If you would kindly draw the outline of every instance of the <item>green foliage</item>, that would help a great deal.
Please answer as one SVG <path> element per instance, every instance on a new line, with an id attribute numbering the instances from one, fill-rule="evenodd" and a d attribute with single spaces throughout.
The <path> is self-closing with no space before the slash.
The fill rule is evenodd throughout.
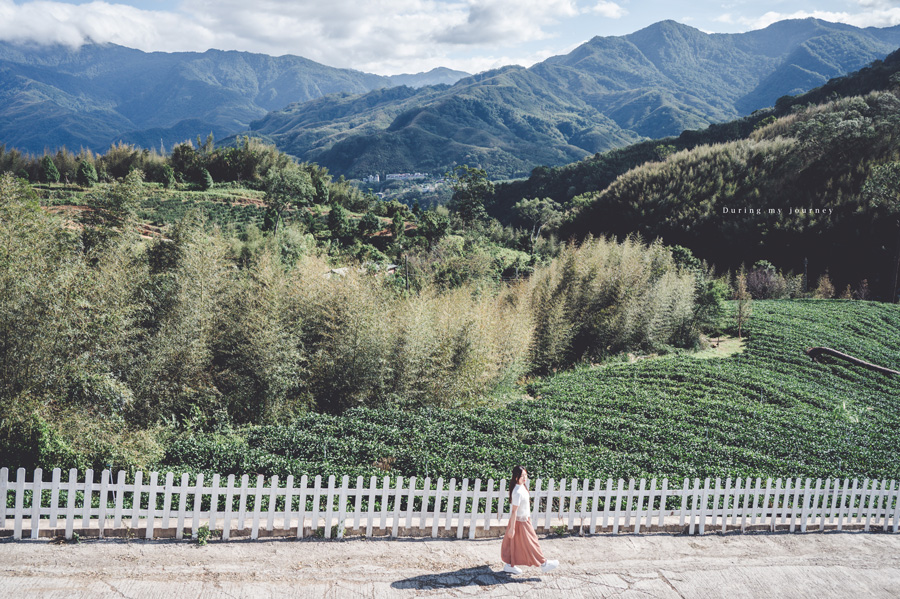
<path id="1" fill-rule="evenodd" d="M 867 198 L 871 207 L 878 210 L 886 217 L 900 218 L 900 162 L 894 161 L 888 163 L 875 166 L 866 180 L 862 192 L 863 196 Z"/>
<path id="2" fill-rule="evenodd" d="M 91 187 L 98 182 L 98 176 L 94 165 L 92 162 L 84 161 L 79 164 L 77 171 L 77 183 L 83 187 Z"/>
<path id="3" fill-rule="evenodd" d="M 536 199 L 524 199 L 515 204 L 513 208 L 518 217 L 527 223 L 531 228 L 531 236 L 532 246 L 535 244 L 545 227 L 549 229 L 553 229 L 560 224 L 562 217 L 561 206 L 556 202 L 548 198 Z"/>
<path id="4" fill-rule="evenodd" d="M 466 225 L 485 220 L 487 216 L 485 208 L 485 201 L 493 192 L 493 184 L 488 180 L 486 172 L 482 169 L 476 168 L 470 168 L 466 164 L 456 168 L 454 172 L 447 175 L 452 181 L 453 195 L 449 204 L 448 208 L 459 216 Z"/>
<path id="5" fill-rule="evenodd" d="M 307 413 L 288 425 L 253 427 L 227 437 L 193 436 L 172 440 L 162 466 L 196 471 L 226 473 L 258 472 L 267 475 L 376 475 L 499 479 L 508 476 L 509 463 L 524 463 L 534 478 L 667 478 L 680 482 L 685 477 L 811 477 L 896 479 L 900 474 L 896 433 L 900 420 L 897 409 L 898 383 L 893 378 L 840 361 L 816 363 L 806 357 L 801 348 L 823 344 L 894 369 L 900 368 L 900 340 L 894 332 L 900 324 L 900 310 L 897 306 L 864 302 L 804 300 L 786 301 L 758 301 L 743 352 L 724 358 L 702 360 L 686 355 L 582 368 L 533 383 L 528 390 L 533 399 L 520 399 L 500 408 L 487 407 L 464 411 L 437 409 L 354 408 L 339 416 Z"/>
<path id="6" fill-rule="evenodd" d="M 352 228 L 345 209 L 341 206 L 337 204 L 333 204 L 330 208 L 327 218 L 327 226 L 333 239 L 340 241 L 344 241 L 352 235 Z"/>
<path id="7" fill-rule="evenodd" d="M 40 167 L 41 165 L 41 180 L 48 183 L 55 183 L 59 182 L 60 174 L 53 161 L 51 156 L 45 155 L 41 160 Z"/>
<path id="8" fill-rule="evenodd" d="M 94 206 L 107 211 L 120 220 L 125 220 L 133 216 L 136 210 L 143 191 L 143 172 L 139 170 L 131 170 L 123 179 L 104 191 L 102 195 L 95 196 Z"/>
<path id="9" fill-rule="evenodd" d="M 209 172 L 206 168 L 201 168 L 199 175 L 199 181 L 200 189 L 205 191 L 213 187 L 214 183 L 213 179 Z"/>
<path id="10" fill-rule="evenodd" d="M 747 287 L 747 276 L 743 264 L 735 277 L 734 291 L 733 298 L 736 302 L 735 317 L 735 323 L 738 337 L 740 340 L 744 328 L 752 312 L 752 298 Z"/>
<path id="11" fill-rule="evenodd" d="M 532 361 L 537 372 L 544 374 L 583 361 L 597 361 L 626 350 L 655 351 L 672 344 L 694 344 L 683 330 L 693 319 L 694 277 L 678 270 L 669 251 L 658 243 L 647 247 L 631 237 L 621 245 L 603 238 L 588 238 L 579 246 L 570 245 L 546 268 L 537 269 L 529 281 L 536 327 Z M 689 331 L 696 337 L 697 331 Z"/>
<path id="12" fill-rule="evenodd" d="M 232 420 L 239 422 L 260 422 L 281 420 L 310 407 L 305 390 L 307 375 L 307 359 L 302 336 L 302 315 L 298 314 L 289 280 L 285 275 L 281 260 L 270 251 L 263 251 L 241 274 L 223 300 L 223 312 L 217 323 L 218 332 L 212 340 L 210 367 L 216 387 L 227 399 L 226 408 Z"/>
<path id="13" fill-rule="evenodd" d="M 433 211 L 427 211 L 421 215 L 419 226 L 419 233 L 426 239 L 429 246 L 433 246 L 438 241 L 448 233 L 449 225 L 449 219 L 446 215 Z"/>
<path id="14" fill-rule="evenodd" d="M 656 149 L 657 158 L 661 161 L 665 161 L 666 159 L 677 151 L 677 149 L 674 145 L 670 144 L 661 144 L 656 146 L 655 151 Z"/>
<path id="15" fill-rule="evenodd" d="M 707 272 L 697 277 L 695 292 L 693 316 L 687 326 L 682 329 L 682 337 L 678 340 L 681 345 L 689 347 L 696 345 L 698 338 L 697 333 L 702 331 L 712 334 L 717 334 L 724 330 L 726 313 L 725 302 L 729 298 L 730 288 L 721 280 L 712 278 Z"/>
<path id="16" fill-rule="evenodd" d="M 358 234 L 362 237 L 366 237 L 378 231 L 381 227 L 381 223 L 377 216 L 376 216 L 371 212 L 367 212 L 360 220 L 357 225 Z"/>
<path id="17" fill-rule="evenodd" d="M 265 180 L 265 186 L 266 192 L 265 201 L 275 218 L 274 228 L 276 232 L 280 221 L 283 215 L 288 209 L 301 207 L 310 204 L 315 197 L 316 191 L 312 179 L 307 171 L 294 164 L 288 164 L 281 168 L 270 169 Z"/>
<path id="18" fill-rule="evenodd" d="M 752 129 L 756 130 L 764 128 L 776 122 L 777 118 L 773 115 L 769 115 L 755 123 Z"/>
<path id="19" fill-rule="evenodd" d="M 166 189 L 171 189 L 175 187 L 177 183 L 174 169 L 170 165 L 166 164 L 162 170 L 162 183 Z"/>
<path id="20" fill-rule="evenodd" d="M 893 251 L 897 236 L 887 206 L 875 191 L 882 165 L 890 164 L 898 150 L 900 101 L 892 92 L 881 92 L 862 97 L 840 99 L 793 113 L 757 131 L 744 140 L 700 147 L 673 155 L 665 163 L 649 162 L 620 176 L 587 205 L 573 209 L 561 230 L 561 235 L 610 234 L 621 236 L 637 232 L 647 239 L 663 238 L 667 243 L 688 247 L 696 257 L 715 263 L 718 269 L 734 268 L 759 259 L 760 246 L 787 273 L 799 271 L 807 258 L 812 280 L 828 268 L 838 288 L 867 278 L 877 296 L 890 297 L 890 274 L 896 265 Z M 797 294 L 791 274 L 781 276 L 762 270 L 748 273 L 748 285 L 755 297 L 789 297 Z"/>
<path id="21" fill-rule="evenodd" d="M 215 530 L 210 530 L 208 525 L 204 524 L 198 528 L 195 541 L 198 546 L 206 546 L 211 537 L 212 539 L 221 535 L 221 531 Z"/>

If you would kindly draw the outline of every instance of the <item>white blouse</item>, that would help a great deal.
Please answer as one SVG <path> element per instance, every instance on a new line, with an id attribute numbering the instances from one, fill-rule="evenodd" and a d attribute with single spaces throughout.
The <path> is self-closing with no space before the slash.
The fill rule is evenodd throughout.
<path id="1" fill-rule="evenodd" d="M 527 518 L 531 516 L 530 501 L 530 497 L 527 488 L 519 484 L 514 487 L 512 494 L 512 498 L 510 507 L 517 506 L 516 518 Z"/>

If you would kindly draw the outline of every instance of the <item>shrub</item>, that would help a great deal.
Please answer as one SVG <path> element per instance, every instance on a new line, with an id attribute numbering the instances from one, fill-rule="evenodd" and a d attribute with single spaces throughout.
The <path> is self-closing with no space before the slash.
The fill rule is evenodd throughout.
<path id="1" fill-rule="evenodd" d="M 820 299 L 829 299 L 835 297 L 835 289 L 827 272 L 819 277 L 817 287 L 814 293 L 814 297 Z"/>
<path id="2" fill-rule="evenodd" d="M 631 349 L 652 350 L 673 344 L 685 323 L 691 320 L 695 279 L 677 267 L 669 250 L 657 242 L 647 247 L 637 239 L 629 238 L 620 244 L 608 239 L 588 237 L 580 247 L 570 243 L 550 265 L 536 269 L 528 284 L 531 290 L 531 305 L 536 325 L 532 359 L 536 372 L 545 373 L 580 361 L 600 359 L 611 354 Z"/>

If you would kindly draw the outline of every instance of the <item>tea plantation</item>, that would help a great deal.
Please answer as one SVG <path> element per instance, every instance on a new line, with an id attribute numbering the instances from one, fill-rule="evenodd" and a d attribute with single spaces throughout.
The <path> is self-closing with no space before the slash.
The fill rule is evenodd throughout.
<path id="1" fill-rule="evenodd" d="M 587 366 L 533 383 L 528 389 L 533 398 L 514 401 L 501 408 L 482 408 L 469 411 L 354 409 L 339 416 L 311 413 L 289 425 L 258 427 L 213 434 L 182 437 L 171 442 L 159 468 L 223 473 L 388 475 L 501 478 L 518 462 L 528 467 L 534 477 L 738 477 L 755 476 L 900 478 L 900 378 L 836 360 L 814 364 L 803 352 L 809 346 L 827 346 L 892 369 L 900 369 L 900 306 L 848 300 L 755 301 L 745 351 L 725 358 L 699 359 L 688 354 L 594 367 Z"/>

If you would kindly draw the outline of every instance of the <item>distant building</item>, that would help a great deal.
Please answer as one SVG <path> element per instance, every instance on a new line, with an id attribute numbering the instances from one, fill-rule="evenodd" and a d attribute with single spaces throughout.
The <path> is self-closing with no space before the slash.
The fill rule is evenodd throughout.
<path id="1" fill-rule="evenodd" d="M 366 183 L 379 183 L 380 181 L 380 176 L 377 172 L 376 174 L 367 176 L 363 181 Z"/>
<path id="2" fill-rule="evenodd" d="M 405 181 L 409 180 L 424 179 L 428 178 L 428 174 L 422 173 L 417 172 L 415 173 L 391 173 L 386 175 L 386 180 L 400 180 Z"/>

